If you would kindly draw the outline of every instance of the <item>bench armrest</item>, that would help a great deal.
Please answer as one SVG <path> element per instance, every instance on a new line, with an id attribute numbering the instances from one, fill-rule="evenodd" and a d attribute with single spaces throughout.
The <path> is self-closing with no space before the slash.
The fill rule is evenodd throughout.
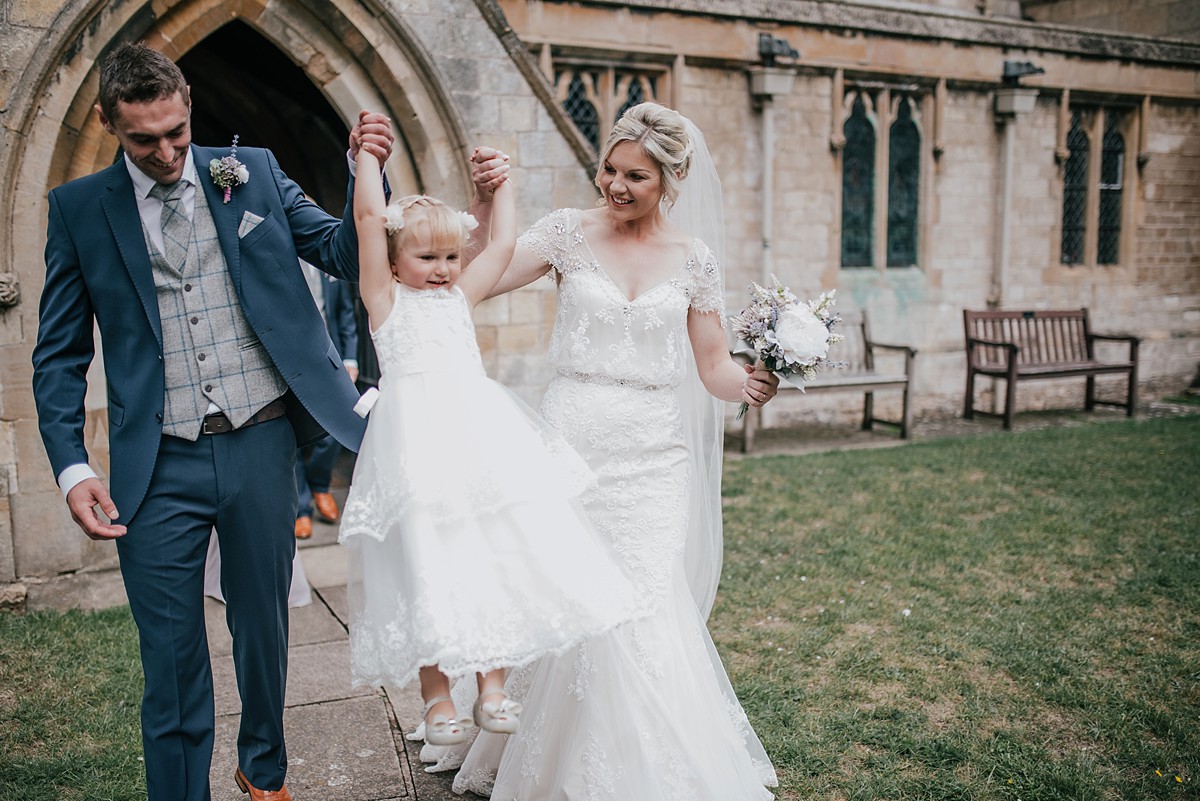
<path id="1" fill-rule="evenodd" d="M 909 346 L 882 343 L 873 341 L 868 341 L 865 345 L 869 348 L 875 348 L 905 352 L 909 357 L 917 355 L 917 349 Z"/>
<path id="2" fill-rule="evenodd" d="M 911 378 L 913 363 L 917 350 L 908 346 L 883 343 L 876 342 L 872 340 L 865 340 L 864 345 L 867 356 L 867 363 L 873 370 L 874 366 L 874 350 L 878 349 L 883 350 L 892 351 L 903 354 L 904 360 L 904 375 Z"/>
<path id="3" fill-rule="evenodd" d="M 1140 343 L 1140 337 L 1132 335 L 1108 335 L 1089 333 L 1088 337 L 1089 343 L 1089 350 L 1092 343 L 1096 341 L 1125 342 L 1129 344 L 1129 360 L 1134 363 L 1136 368 L 1137 357 Z"/>
<path id="4" fill-rule="evenodd" d="M 1128 342 L 1132 344 L 1140 343 L 1140 337 L 1131 335 L 1107 335 L 1092 333 L 1088 337 L 1093 340 L 1118 341 Z"/>

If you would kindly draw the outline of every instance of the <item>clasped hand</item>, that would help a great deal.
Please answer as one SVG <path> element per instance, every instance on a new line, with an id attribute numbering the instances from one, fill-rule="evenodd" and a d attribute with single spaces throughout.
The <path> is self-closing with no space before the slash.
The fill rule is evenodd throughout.
<path id="1" fill-rule="evenodd" d="M 471 157 L 472 171 L 472 181 L 475 186 L 478 199 L 485 202 L 490 201 L 495 190 L 507 179 L 509 171 L 509 156 L 493 148 L 486 146 L 475 147 Z"/>
<path id="2" fill-rule="evenodd" d="M 381 165 L 385 162 L 391 154 L 394 142 L 390 119 L 384 114 L 362 110 L 357 121 L 349 134 L 349 147 L 351 160 L 356 159 L 360 148 L 377 158 Z"/>
<path id="3" fill-rule="evenodd" d="M 760 407 L 766 403 L 778 393 L 779 377 L 770 371 L 747 364 L 742 367 L 748 375 L 743 385 L 742 392 L 742 400 L 752 407 Z"/>

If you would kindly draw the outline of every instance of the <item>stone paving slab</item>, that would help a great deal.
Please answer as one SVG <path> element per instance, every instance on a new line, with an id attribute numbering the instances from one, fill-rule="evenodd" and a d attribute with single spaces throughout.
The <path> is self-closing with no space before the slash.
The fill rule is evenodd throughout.
<path id="1" fill-rule="evenodd" d="M 362 687 L 356 688 L 350 686 L 349 651 L 347 639 L 342 641 L 290 647 L 285 706 L 290 707 L 334 701 L 376 694 L 374 689 Z M 217 715 L 236 714 L 240 709 L 240 699 L 237 693 L 232 656 L 213 658 L 214 691 Z"/>
<path id="2" fill-rule="evenodd" d="M 409 741 L 405 739 L 403 744 L 412 767 L 412 780 L 416 797 L 422 801 L 467 801 L 480 798 L 474 795 L 462 796 L 452 793 L 452 783 L 457 771 L 446 771 L 432 774 L 424 772 L 426 765 L 420 761 L 420 752 L 423 745 L 421 741 Z M 385 692 L 391 701 L 397 725 L 402 735 L 414 731 L 421 720 L 423 706 L 418 683 L 414 682 L 404 688 L 386 687 Z"/>
<path id="3" fill-rule="evenodd" d="M 347 592 L 345 585 L 314 590 L 315 593 L 344 627 L 349 628 L 349 614 Z"/>
<path id="4" fill-rule="evenodd" d="M 287 786 L 297 801 L 389 801 L 416 798 L 410 775 L 402 761 L 393 738 L 386 699 L 380 692 L 365 696 L 333 702 L 291 707 L 285 711 L 285 728 L 289 753 Z M 237 714 L 217 718 L 216 737 L 210 781 L 213 801 L 244 801 L 245 797 L 231 780 L 236 764 Z"/>
<path id="5" fill-rule="evenodd" d="M 346 626 L 314 595 L 314 603 L 289 610 L 289 647 L 327 642 L 347 638 Z M 225 605 L 211 598 L 205 598 L 205 613 L 210 655 L 214 657 L 229 656 L 232 651 L 232 638 L 227 627 Z"/>
<path id="6" fill-rule="evenodd" d="M 349 553 L 347 549 L 335 543 L 324 545 L 305 545 L 300 548 L 300 557 L 307 577 L 311 587 L 318 590 L 335 587 L 345 587 L 347 575 L 347 561 Z"/>

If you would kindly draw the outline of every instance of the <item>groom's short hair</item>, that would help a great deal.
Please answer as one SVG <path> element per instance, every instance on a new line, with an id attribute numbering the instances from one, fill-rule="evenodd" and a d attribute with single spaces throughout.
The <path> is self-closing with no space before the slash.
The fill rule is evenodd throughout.
<path id="1" fill-rule="evenodd" d="M 188 88 L 182 72 L 176 64 L 163 54 L 140 42 L 121 44 L 103 60 L 100 72 L 100 107 L 109 120 L 117 119 L 117 103 L 146 103 L 171 96 L 178 92 L 188 101 Z"/>

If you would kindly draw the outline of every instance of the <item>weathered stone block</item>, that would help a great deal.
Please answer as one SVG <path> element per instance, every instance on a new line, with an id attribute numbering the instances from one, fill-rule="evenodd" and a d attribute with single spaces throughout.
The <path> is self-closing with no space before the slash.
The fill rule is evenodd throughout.
<path id="1" fill-rule="evenodd" d="M 66 611 L 72 609 L 95 610 L 112 608 L 128 603 L 122 578 L 119 570 L 106 570 L 58 577 L 47 580 L 27 582 L 28 592 L 25 606 L 29 611 L 48 610 Z"/>
<path id="2" fill-rule="evenodd" d="M 509 96 L 504 99 L 500 106 L 500 126 L 502 131 L 513 132 L 531 132 L 536 130 L 536 102 L 533 98 L 517 97 Z"/>
<path id="3" fill-rule="evenodd" d="M 11 518 L 11 504 L 9 498 L 5 497 L 0 502 L 0 585 L 16 580 L 16 573 L 13 549 Z"/>
<path id="4" fill-rule="evenodd" d="M 46 491 L 25 491 L 10 497 L 13 526 L 13 550 L 16 576 L 42 576 L 77 570 L 84 566 L 81 556 L 81 540 L 86 539 L 70 516 L 59 490 L 55 489 Z"/>
<path id="5" fill-rule="evenodd" d="M 11 429 L 13 445 L 18 462 L 18 488 L 10 487 L 10 492 L 57 490 L 56 477 L 53 472 L 39 432 L 36 419 L 21 419 L 12 423 Z"/>
<path id="6" fill-rule="evenodd" d="M 502 353 L 511 354 L 527 353 L 544 347 L 542 336 L 542 327 L 534 324 L 511 324 L 499 330 L 498 334 L 497 347 Z"/>
<path id="7" fill-rule="evenodd" d="M 509 307 L 511 302 L 510 295 L 502 295 L 482 302 L 475 308 L 474 319 L 476 326 L 506 326 L 510 321 Z"/>

